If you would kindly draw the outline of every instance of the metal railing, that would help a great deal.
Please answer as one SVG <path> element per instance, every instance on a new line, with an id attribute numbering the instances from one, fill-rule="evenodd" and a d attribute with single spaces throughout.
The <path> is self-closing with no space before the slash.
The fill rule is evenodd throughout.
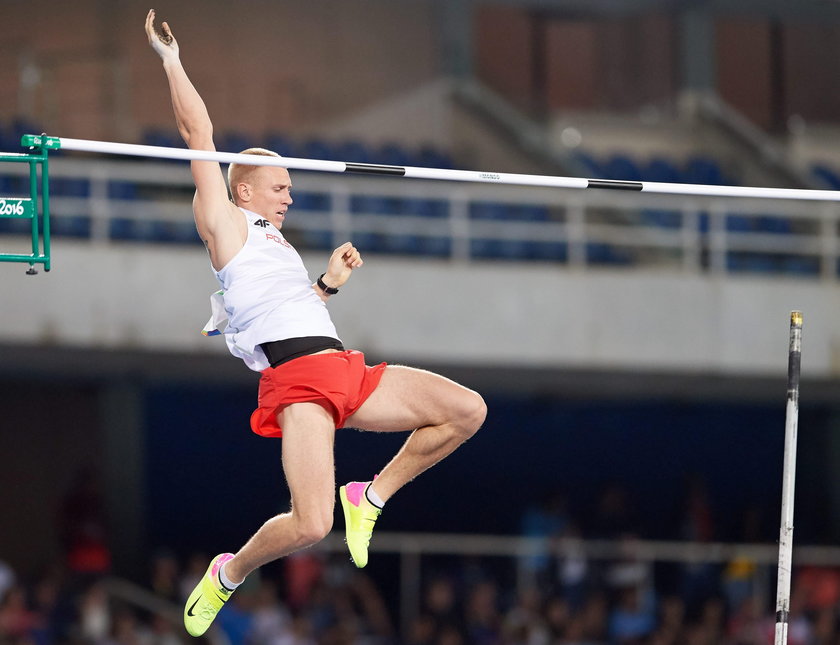
<path id="1" fill-rule="evenodd" d="M 837 281 L 840 256 L 840 203 L 751 198 L 683 196 L 553 188 L 448 183 L 439 181 L 328 175 L 299 171 L 293 173 L 295 204 L 283 230 L 298 247 L 326 248 L 352 238 L 363 251 L 422 254 L 463 262 L 491 259 L 552 262 L 578 269 L 605 264 L 642 268 L 667 268 L 693 273 L 723 274 L 734 271 L 795 273 Z M 116 223 L 157 224 L 179 230 L 170 241 L 196 239 L 183 232 L 192 230 L 191 200 L 193 183 L 187 166 L 175 163 L 123 162 L 58 157 L 51 161 L 51 180 L 82 180 L 86 187 L 83 195 L 68 196 L 55 186 L 52 201 L 53 226 L 59 234 L 64 223 L 81 218 L 86 222 L 81 236 L 96 244 L 133 236 L 119 235 Z M 137 241 L 165 240 L 167 234 L 135 235 Z M 129 186 L 129 194 L 121 195 L 115 188 Z M 5 172 L 6 177 L 21 176 L 12 169 Z"/>

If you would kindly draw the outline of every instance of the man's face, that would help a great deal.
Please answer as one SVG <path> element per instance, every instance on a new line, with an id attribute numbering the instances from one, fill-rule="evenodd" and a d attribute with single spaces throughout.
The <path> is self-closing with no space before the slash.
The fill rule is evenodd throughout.
<path id="1" fill-rule="evenodd" d="M 285 218 L 286 212 L 293 202 L 290 192 L 292 186 L 288 171 L 282 168 L 262 166 L 254 173 L 251 188 L 251 198 L 247 208 L 269 220 L 279 230 Z"/>

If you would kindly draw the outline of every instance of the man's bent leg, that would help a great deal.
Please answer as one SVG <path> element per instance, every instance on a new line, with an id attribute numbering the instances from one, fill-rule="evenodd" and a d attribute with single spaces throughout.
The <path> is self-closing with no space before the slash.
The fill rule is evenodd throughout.
<path id="1" fill-rule="evenodd" d="M 206 631 L 223 605 L 233 592 L 222 583 L 220 567 L 224 566 L 224 578 L 238 585 L 253 569 L 323 539 L 332 527 L 335 482 L 333 451 L 335 430 L 332 416 L 320 405 L 312 403 L 297 403 L 285 408 L 279 420 L 283 431 L 282 457 L 284 471 L 291 494 L 291 510 L 267 521 L 236 555 L 224 554 L 214 559 L 207 572 L 191 595 L 185 608 L 185 624 L 189 633 L 197 637 Z"/>
<path id="2" fill-rule="evenodd" d="M 486 405 L 479 394 L 437 374 L 417 369 L 399 366 L 387 366 L 378 387 L 356 413 L 348 419 L 347 426 L 376 431 L 397 431 L 414 430 L 399 452 L 380 473 L 373 487 L 384 502 L 409 481 L 448 455 L 478 430 L 486 417 Z"/>
<path id="3" fill-rule="evenodd" d="M 452 452 L 481 426 L 486 415 L 486 407 L 480 395 L 441 376 L 425 371 L 397 366 L 388 366 L 378 387 L 356 413 L 349 418 L 346 425 L 362 429 L 381 431 L 395 431 L 414 430 L 399 452 L 381 472 L 375 483 L 370 485 L 379 499 L 384 502 L 405 484 Z M 339 490 L 345 517 L 347 541 L 354 563 L 361 568 L 367 563 L 367 551 L 373 528 L 380 511 L 370 501 L 370 492 L 356 481 Z"/>

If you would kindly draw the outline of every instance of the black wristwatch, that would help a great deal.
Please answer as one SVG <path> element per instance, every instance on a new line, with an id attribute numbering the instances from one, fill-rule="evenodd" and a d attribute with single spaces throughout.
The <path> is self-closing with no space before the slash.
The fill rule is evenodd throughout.
<path id="1" fill-rule="evenodd" d="M 319 288 L 325 293 L 329 295 L 333 295 L 338 293 L 340 289 L 336 288 L 329 287 L 323 282 L 323 278 L 326 273 L 322 273 L 318 278 L 316 282 Z"/>

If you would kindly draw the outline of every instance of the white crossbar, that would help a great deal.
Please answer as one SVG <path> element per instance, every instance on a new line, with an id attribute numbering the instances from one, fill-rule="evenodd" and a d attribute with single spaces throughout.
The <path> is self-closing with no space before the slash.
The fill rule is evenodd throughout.
<path id="1" fill-rule="evenodd" d="M 508 173 L 486 172 L 317 160 L 288 157 L 276 157 L 131 144 L 64 138 L 58 138 L 61 149 L 97 153 L 182 160 L 211 161 L 222 163 L 237 163 L 336 173 L 352 173 L 450 181 L 580 189 L 602 189 L 665 194 L 722 197 L 736 197 L 820 201 L 840 201 L 840 191 L 752 187 L 611 180 Z"/>

